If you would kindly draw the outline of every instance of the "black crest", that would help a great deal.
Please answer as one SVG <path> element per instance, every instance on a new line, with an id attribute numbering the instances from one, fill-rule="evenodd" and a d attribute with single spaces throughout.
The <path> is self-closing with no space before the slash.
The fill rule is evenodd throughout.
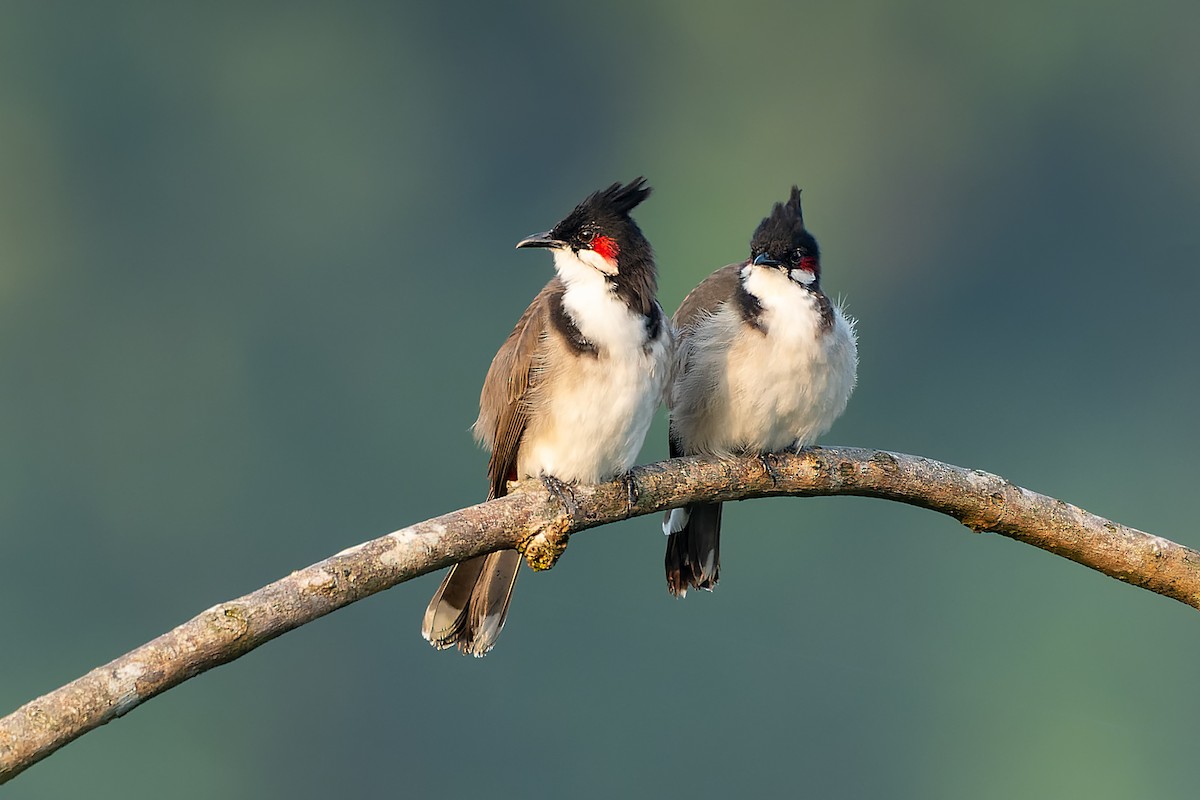
<path id="1" fill-rule="evenodd" d="M 616 182 L 606 189 L 595 192 L 583 201 L 578 208 L 596 214 L 610 213 L 616 215 L 626 215 L 649 196 L 652 190 L 644 177 L 639 177 L 624 186 Z"/>
<path id="2" fill-rule="evenodd" d="M 768 216 L 764 218 L 754 233 L 751 240 L 751 259 L 763 253 L 783 261 L 785 256 L 800 246 L 805 247 L 813 257 L 818 256 L 816 242 L 805 230 L 800 200 L 801 190 L 793 185 L 789 200 L 785 203 L 776 203 Z"/>
<path id="3" fill-rule="evenodd" d="M 556 237 L 569 242 L 583 229 L 588 228 L 609 233 L 620 231 L 623 227 L 633 223 L 629 216 L 630 211 L 648 197 L 652 191 L 644 177 L 639 177 L 625 185 L 616 182 L 607 188 L 593 193 L 586 198 L 565 218 L 555 226 L 553 232 Z"/>

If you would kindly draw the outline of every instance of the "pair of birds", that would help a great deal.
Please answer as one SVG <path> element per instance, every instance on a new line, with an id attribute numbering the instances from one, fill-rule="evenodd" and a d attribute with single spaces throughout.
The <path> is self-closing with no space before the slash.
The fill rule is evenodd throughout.
<path id="1" fill-rule="evenodd" d="M 803 224 L 799 188 L 793 187 L 788 202 L 777 204 L 752 235 L 749 259 L 717 270 L 688 294 L 671 321 L 656 300 L 657 278 L 652 249 L 629 212 L 652 191 L 642 177 L 626 185 L 615 184 L 589 196 L 551 230 L 523 239 L 516 247 L 551 249 L 557 274 L 533 300 L 493 360 L 483 386 L 474 435 L 490 451 L 488 499 L 506 495 L 508 481 L 535 476 L 561 497 L 571 482 L 594 483 L 625 474 L 633 465 L 659 403 L 665 399 L 670 410 L 670 455 L 767 454 L 808 444 L 827 430 L 844 409 L 856 381 L 857 355 L 853 324 L 821 290 L 819 246 Z M 500 551 L 452 566 L 426 610 L 422 635 L 437 648 L 456 647 L 479 657 L 491 650 L 503 625 L 522 556 L 515 551 Z M 669 539 L 665 560 L 668 590 L 681 598 L 689 588 L 713 589 L 719 577 L 720 503 L 701 503 L 669 511 L 662 526 Z"/>

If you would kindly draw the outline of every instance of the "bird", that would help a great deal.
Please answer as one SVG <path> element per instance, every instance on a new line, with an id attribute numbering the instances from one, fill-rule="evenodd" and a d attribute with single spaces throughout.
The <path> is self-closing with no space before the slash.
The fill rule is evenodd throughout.
<path id="1" fill-rule="evenodd" d="M 492 361 L 481 392 L 479 415 L 472 428 L 477 441 L 490 451 L 488 500 L 506 495 L 509 481 L 539 477 L 548 489 L 572 509 L 571 483 L 597 483 L 625 475 L 633 465 L 658 407 L 663 403 L 673 360 L 673 329 L 657 298 L 657 275 L 653 249 L 629 213 L 652 193 L 644 177 L 625 184 L 617 183 L 589 195 L 549 231 L 524 238 L 515 247 L 551 250 L 556 274 L 533 299 Z M 467 560 L 452 567 L 429 603 L 422 625 L 423 637 L 439 650 L 457 645 L 460 651 L 480 658 L 493 647 L 505 621 L 521 559 L 517 551 L 505 550 Z"/>
<path id="2" fill-rule="evenodd" d="M 827 431 L 846 406 L 857 381 L 857 344 L 854 321 L 821 290 L 821 258 L 817 242 L 804 226 L 799 187 L 793 186 L 788 201 L 776 204 L 752 234 L 749 259 L 716 270 L 685 297 L 672 319 L 677 332 L 677 359 L 668 398 L 670 457 L 690 455 L 759 456 L 765 468 L 774 475 L 772 455 L 785 450 L 799 450 Z M 662 528 L 669 538 L 664 559 L 669 592 L 684 598 L 689 588 L 712 590 L 719 583 L 721 503 L 695 503 L 666 512 Z"/>

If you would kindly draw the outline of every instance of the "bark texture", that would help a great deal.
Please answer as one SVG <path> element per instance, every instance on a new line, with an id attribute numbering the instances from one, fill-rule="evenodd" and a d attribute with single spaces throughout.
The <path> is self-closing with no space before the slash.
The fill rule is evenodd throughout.
<path id="1" fill-rule="evenodd" d="M 131 710 L 144 701 L 200 673 L 234 659 L 277 636 L 378 591 L 468 558 L 503 548 L 518 548 L 536 570 L 553 566 L 573 532 L 698 501 L 727 501 L 769 496 L 857 495 L 890 499 L 948 514 L 976 532 L 995 532 L 1067 558 L 1105 574 L 1200 609 L 1200 553 L 1166 539 L 1123 526 L 1056 499 L 1023 489 L 993 474 L 952 466 L 925 458 L 874 450 L 833 447 L 807 449 L 799 454 L 740 459 L 682 458 L 636 468 L 627 480 L 574 488 L 574 517 L 535 480 L 516 485 L 508 496 L 421 522 L 351 548 L 239 598 L 217 605 L 144 645 L 19 708 L 0 721 L 0 784 L 87 732 Z M 413 609 L 415 626 L 421 609 Z"/>

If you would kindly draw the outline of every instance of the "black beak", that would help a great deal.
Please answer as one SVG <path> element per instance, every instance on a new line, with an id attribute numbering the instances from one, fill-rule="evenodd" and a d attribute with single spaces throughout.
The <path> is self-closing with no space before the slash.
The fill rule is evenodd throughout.
<path id="1" fill-rule="evenodd" d="M 781 262 L 773 259 L 765 253 L 762 253 L 755 257 L 752 263 L 755 265 L 766 266 L 780 266 Z"/>
<path id="2" fill-rule="evenodd" d="M 567 246 L 566 242 L 555 238 L 550 231 L 529 236 L 517 243 L 516 248 L 540 248 L 559 249 Z"/>

